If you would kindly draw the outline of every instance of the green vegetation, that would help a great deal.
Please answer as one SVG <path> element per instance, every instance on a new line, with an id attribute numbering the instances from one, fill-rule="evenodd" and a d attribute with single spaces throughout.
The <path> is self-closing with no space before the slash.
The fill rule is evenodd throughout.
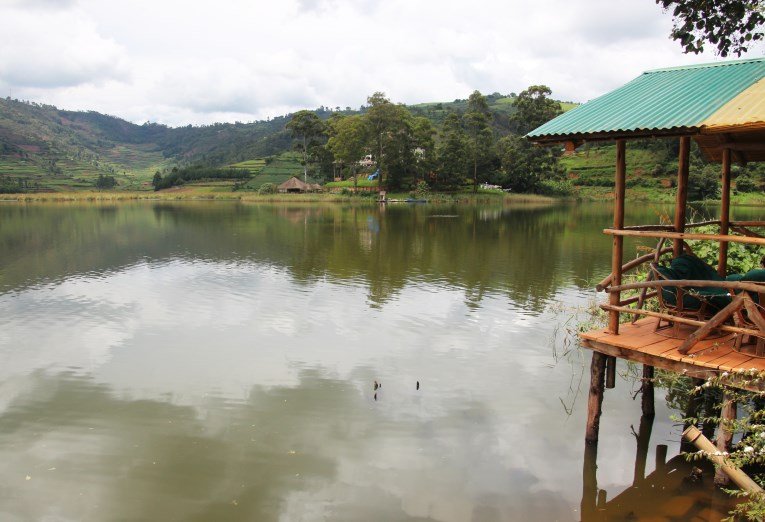
<path id="1" fill-rule="evenodd" d="M 483 95 L 476 91 L 468 99 L 408 106 L 393 103 L 381 93 L 374 93 L 358 111 L 323 108 L 295 113 L 294 120 L 287 116 L 263 122 L 226 124 L 172 129 L 158 124 L 137 125 L 93 112 L 62 111 L 51 106 L 0 99 L 0 193 L 66 192 L 99 189 L 138 191 L 165 187 L 202 194 L 227 192 L 257 192 L 264 183 L 277 186 L 295 175 L 334 190 L 380 185 L 392 192 L 408 193 L 424 180 L 432 192 L 461 193 L 487 183 L 517 192 L 589 199 L 612 198 L 615 148 L 612 143 L 586 144 L 573 154 L 562 155 L 560 147 L 540 148 L 529 145 L 522 134 L 575 105 L 552 100 L 546 86 L 532 86 L 520 93 Z M 673 201 L 677 166 L 677 140 L 632 140 L 627 149 L 628 196 L 634 200 Z M 733 166 L 734 204 L 765 204 L 765 165 Z M 691 160 L 692 200 L 713 200 L 719 196 L 716 188 L 719 166 L 706 164 L 694 144 Z M 213 169 L 239 173 L 177 177 L 172 169 Z M 380 175 L 371 183 L 366 178 L 378 170 Z"/>
<path id="2" fill-rule="evenodd" d="M 224 169 L 200 166 L 179 168 L 175 167 L 165 176 L 155 175 L 153 182 L 155 190 L 160 190 L 184 184 L 191 181 L 208 180 L 233 179 L 249 179 L 250 173 L 240 169 Z"/>

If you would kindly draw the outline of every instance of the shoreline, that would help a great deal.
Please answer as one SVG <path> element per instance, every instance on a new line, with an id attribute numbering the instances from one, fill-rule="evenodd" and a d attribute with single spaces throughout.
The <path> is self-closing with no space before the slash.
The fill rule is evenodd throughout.
<path id="1" fill-rule="evenodd" d="M 63 202 L 105 202 L 128 201 L 232 201 L 262 203 L 336 203 L 370 205 L 379 204 L 375 197 L 334 193 L 280 194 L 259 194 L 251 192 L 207 192 L 190 190 L 184 191 L 78 191 L 0 194 L 0 203 Z M 435 192 L 424 197 L 428 204 L 501 204 L 524 203 L 547 204 L 578 202 L 613 201 L 613 192 L 605 187 L 601 190 L 578 191 L 574 194 L 566 196 L 549 196 L 534 194 L 502 193 L 503 194 L 483 193 L 474 194 L 469 192 L 452 194 Z M 658 193 L 637 189 L 627 189 L 626 198 L 632 201 L 660 204 L 674 204 L 674 192 Z M 731 196 L 731 204 L 735 206 L 765 206 L 765 193 L 742 193 Z M 409 193 L 389 193 L 388 199 L 403 200 L 410 197 Z M 703 205 L 720 205 L 720 199 L 688 202 Z M 402 201 L 387 203 L 392 205 L 405 204 Z"/>
<path id="2" fill-rule="evenodd" d="M 289 194 L 274 194 L 262 195 L 254 193 L 220 192 L 215 193 L 188 191 L 184 192 L 112 191 L 72 191 L 70 192 L 60 192 L 0 194 L 0 202 L 97 202 L 120 201 L 229 201 L 275 203 L 345 203 L 375 205 L 379 204 L 376 198 L 363 196 L 327 193 Z M 555 203 L 566 199 L 532 194 L 475 194 L 469 193 L 451 194 L 435 193 L 426 197 L 429 204 L 511 203 Z M 411 197 L 406 193 L 389 193 L 389 199 L 404 199 Z M 392 202 L 388 204 L 402 204 Z"/>

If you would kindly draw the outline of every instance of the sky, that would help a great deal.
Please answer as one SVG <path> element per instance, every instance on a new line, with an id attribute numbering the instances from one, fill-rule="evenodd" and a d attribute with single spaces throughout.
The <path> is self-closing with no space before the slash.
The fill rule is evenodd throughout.
<path id="1" fill-rule="evenodd" d="M 699 56 L 683 54 L 680 45 L 669 38 L 673 18 L 652 0 L 473 0 L 469 1 L 431 0 L 0 0 L 0 96 L 45 103 L 72 110 L 95 110 L 139 123 L 150 121 L 175 126 L 267 119 L 306 108 L 360 106 L 375 91 L 383 91 L 392 101 L 410 104 L 466 98 L 475 88 L 484 93 L 518 93 L 530 85 L 546 84 L 558 100 L 584 102 L 623 84 L 647 69 L 720 60 L 711 51 Z M 762 55 L 762 47 L 748 55 Z"/>

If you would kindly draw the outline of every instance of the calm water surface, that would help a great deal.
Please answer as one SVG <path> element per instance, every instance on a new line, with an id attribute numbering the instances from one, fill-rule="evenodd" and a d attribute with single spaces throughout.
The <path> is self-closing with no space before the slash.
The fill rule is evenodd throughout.
<path id="1" fill-rule="evenodd" d="M 588 304 L 595 296 L 591 289 L 610 267 L 610 241 L 599 232 L 612 221 L 608 205 L 513 206 L 493 208 L 410 206 L 368 207 L 262 205 L 184 202 L 166 203 L 0 205 L 0 481 L 0 520 L 11 520 L 579 520 L 588 475 L 583 438 L 590 355 L 565 342 L 574 308 Z M 597 460 L 597 482 L 609 501 L 633 485 L 640 409 L 632 380 L 622 379 L 606 395 Z M 611 517 L 646 517 L 673 508 L 679 518 L 717 519 L 725 503 L 707 490 L 681 491 L 690 502 L 679 508 L 673 486 L 628 489 L 638 500 Z M 647 473 L 653 472 L 655 446 L 666 443 L 670 459 L 679 452 L 679 434 L 660 390 L 657 394 L 657 416 L 649 433 Z M 654 222 L 669 209 L 642 205 L 627 219 L 631 223 Z M 757 211 L 739 211 L 739 217 L 752 217 Z"/>

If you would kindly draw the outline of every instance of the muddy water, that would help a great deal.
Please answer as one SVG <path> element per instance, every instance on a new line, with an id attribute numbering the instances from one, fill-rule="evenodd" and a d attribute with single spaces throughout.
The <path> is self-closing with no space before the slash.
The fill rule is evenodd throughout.
<path id="1" fill-rule="evenodd" d="M 717 520 L 729 507 L 711 488 L 681 480 L 690 470 L 677 456 L 680 430 L 669 418 L 674 413 L 658 390 L 656 420 L 641 429 L 639 401 L 633 401 L 634 382 L 625 376 L 606 395 L 597 459 L 583 442 L 589 357 L 565 339 L 575 310 L 593 300 L 592 286 L 610 267 L 609 241 L 600 232 L 612 220 L 608 205 L 517 206 L 490 208 L 427 206 L 362 207 L 179 203 L 0 205 L 0 485 L 0 520 L 565 520 L 638 519 L 662 515 L 677 519 Z M 628 222 L 655 222 L 667 209 L 648 205 L 628 216 Z M 654 458 L 658 445 L 667 445 L 666 466 Z M 739 217 L 752 217 L 757 211 L 739 211 Z"/>

